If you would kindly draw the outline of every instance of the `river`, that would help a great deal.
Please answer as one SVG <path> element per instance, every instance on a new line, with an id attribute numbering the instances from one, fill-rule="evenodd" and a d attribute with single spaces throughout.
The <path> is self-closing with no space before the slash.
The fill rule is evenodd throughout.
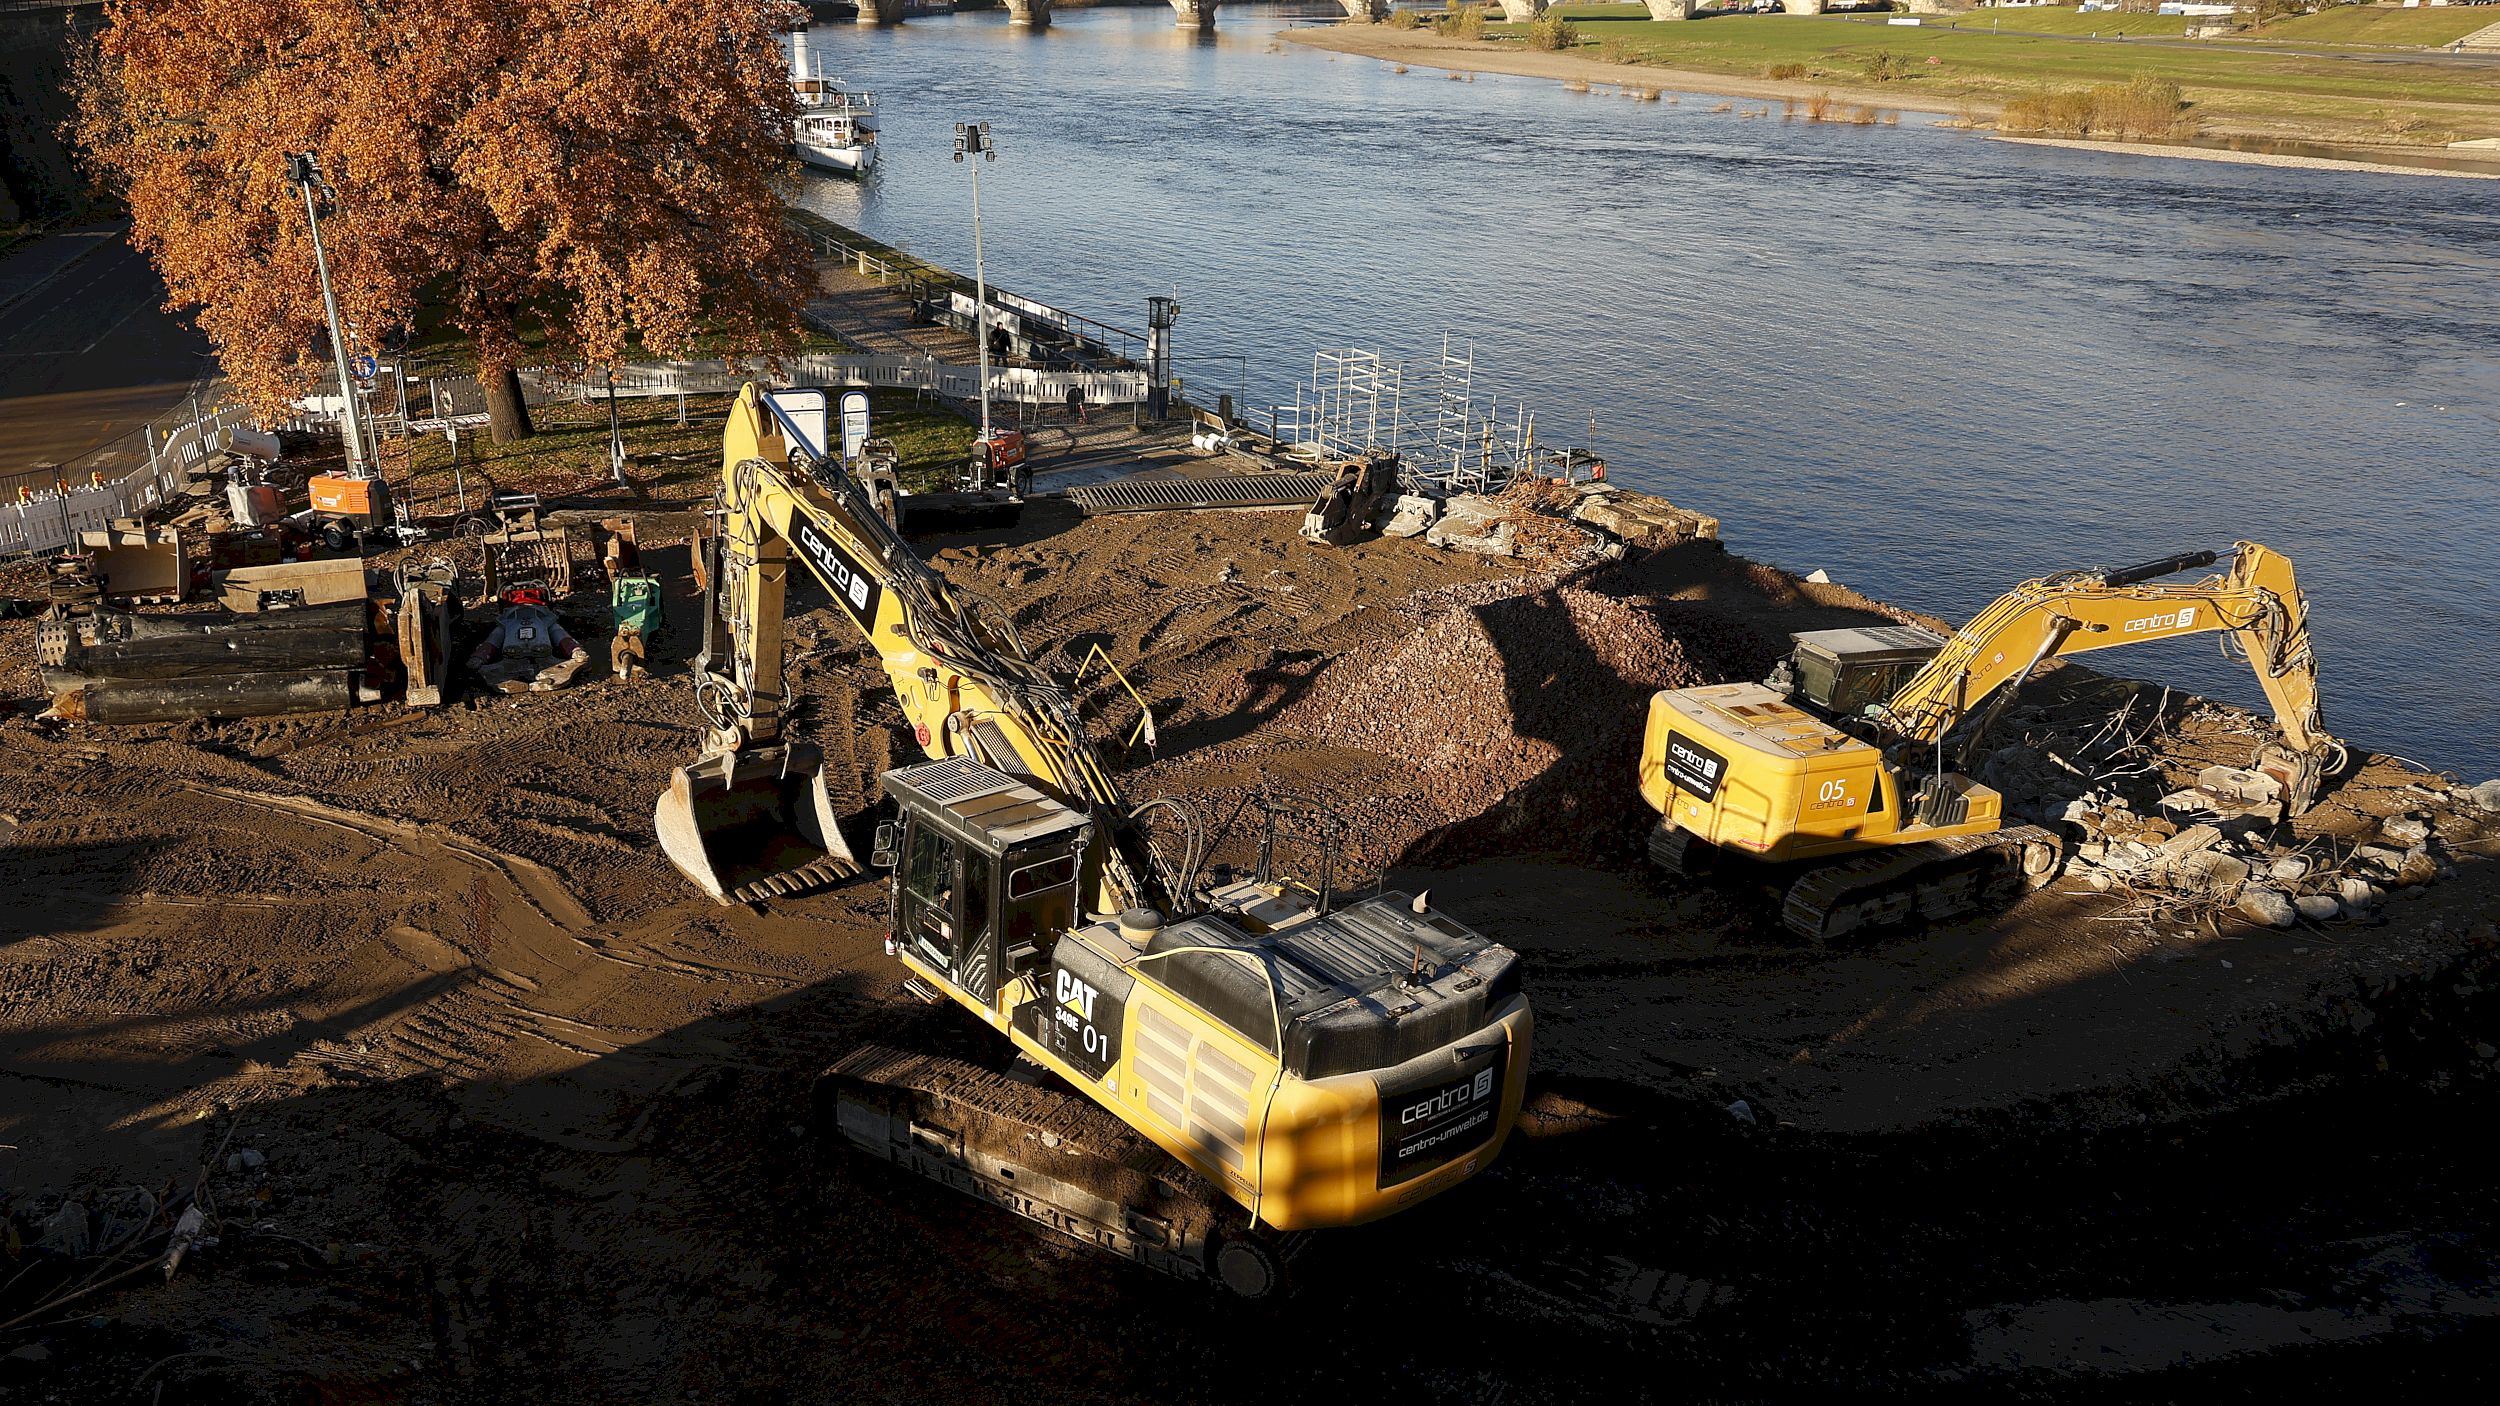
<path id="1" fill-rule="evenodd" d="M 1436 360 L 1445 332 L 1475 345 L 1478 388 L 1536 408 L 1544 439 L 1596 447 L 1623 481 L 1720 517 L 1732 550 L 1960 620 L 2022 578 L 2258 539 L 2293 556 L 2310 599 L 2330 729 L 2361 744 L 2482 777 L 2500 773 L 2494 542 L 2500 535 L 2500 200 L 2486 182 L 2239 166 L 2002 144 L 1905 112 L 1896 127 L 1783 122 L 1778 105 L 1682 94 L 1656 103 L 1487 74 L 1471 82 L 1278 42 L 1290 10 L 1226 7 L 1211 38 L 1175 30 L 1167 8 L 1065 11 L 1045 34 L 1010 28 L 1002 12 L 916 19 L 888 30 L 820 26 L 810 37 L 830 70 L 880 95 L 882 168 L 864 185 L 808 176 L 804 205 L 940 262 L 969 269 L 968 177 L 950 158 L 953 122 L 990 120 L 999 157 L 982 172 L 987 265 L 995 283 L 1122 326 L 1140 327 L 1148 293 L 1178 292 L 1181 368 L 1194 392 L 1243 388 L 1251 405 L 1289 398 L 1320 348 L 1354 346 Z M 2104 665 L 2262 707 L 2254 681 L 2205 638 L 2105 655 Z"/>

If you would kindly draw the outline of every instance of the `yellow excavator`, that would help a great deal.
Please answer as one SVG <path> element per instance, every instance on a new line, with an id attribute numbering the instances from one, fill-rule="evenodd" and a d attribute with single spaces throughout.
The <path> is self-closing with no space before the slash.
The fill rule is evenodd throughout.
<path id="1" fill-rule="evenodd" d="M 2287 816 L 2305 810 L 2344 755 L 2322 723 L 2305 604 L 2288 559 L 2256 543 L 2238 542 L 2224 574 L 2181 584 L 2158 579 L 2215 564 L 2221 554 L 2200 550 L 2121 569 L 2061 573 L 2024 583 L 1985 608 L 1949 640 L 1916 626 L 1880 626 L 1794 634 L 1791 654 L 1767 681 L 1663 690 L 1651 698 L 1638 774 L 1643 797 L 1662 817 L 1649 842 L 1652 859 L 1674 872 L 1694 867 L 1710 848 L 1769 864 L 1784 886 L 1783 922 L 1795 933 L 1819 941 L 1920 916 L 1945 919 L 2055 873 L 2059 840 L 2037 826 L 2004 824 L 2001 794 L 1964 774 L 2001 706 L 2045 659 L 2206 632 L 2229 631 L 2253 668 L 2283 734 L 2253 760 L 2278 785 Z"/>
<path id="2" fill-rule="evenodd" d="M 705 574 L 707 605 L 696 695 L 709 732 L 700 758 L 674 774 L 654 816 L 663 851 L 706 893 L 721 901 L 758 901 L 831 883 L 861 870 L 829 803 L 818 751 L 783 735 L 782 627 L 792 559 L 821 584 L 878 655 L 928 760 L 880 778 L 899 818 L 878 827 L 868 863 L 893 868 L 888 949 L 915 977 L 1005 1034 L 1028 1078 L 880 1046 L 853 1052 L 818 1081 L 820 1120 L 870 1152 L 1145 1266 L 1256 1296 L 1274 1290 L 1303 1232 L 1375 1220 L 1453 1187 L 1488 1166 L 1517 1118 L 1533 1024 L 1515 953 L 1401 892 L 1334 907 L 1330 891 L 1276 876 L 1273 828 L 1247 872 L 1209 863 L 1189 812 L 1169 799 L 1131 806 L 1098 757 L 1068 688 L 1038 662 L 1007 620 L 954 593 L 878 514 L 864 489 L 752 385 L 731 408 Z M 1180 864 L 1169 863 L 1143 823 L 1152 811 L 1177 812 L 1189 837 Z M 1040 1087 L 1041 1070 L 1077 1093 Z"/>

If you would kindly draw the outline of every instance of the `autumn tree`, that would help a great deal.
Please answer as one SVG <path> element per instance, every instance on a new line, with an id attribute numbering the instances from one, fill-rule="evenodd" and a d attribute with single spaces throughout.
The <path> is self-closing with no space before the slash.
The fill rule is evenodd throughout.
<path id="1" fill-rule="evenodd" d="M 75 136 L 100 177 L 128 201 L 135 243 L 154 258 L 175 307 L 194 308 L 230 379 L 260 412 L 274 416 L 309 387 L 327 356 L 303 198 L 286 183 L 286 153 L 317 152 L 337 200 L 322 229 L 343 314 L 367 341 L 431 308 L 473 347 L 498 442 L 531 433 L 516 369 L 525 362 L 612 365 L 637 341 L 655 355 L 760 355 L 788 344 L 811 277 L 808 250 L 779 218 L 794 103 L 777 31 L 804 16 L 785 0 L 107 0 L 108 25 L 82 82 Z"/>

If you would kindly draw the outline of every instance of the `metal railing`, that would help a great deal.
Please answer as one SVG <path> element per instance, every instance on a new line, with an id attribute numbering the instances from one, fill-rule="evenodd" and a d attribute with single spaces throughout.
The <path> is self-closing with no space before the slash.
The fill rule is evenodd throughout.
<path id="1" fill-rule="evenodd" d="M 876 277 L 881 284 L 903 283 L 909 288 L 939 287 L 963 293 L 969 301 L 973 291 L 972 281 L 936 265 L 917 260 L 910 266 L 896 263 L 882 254 L 794 220 L 789 226 L 806 238 L 820 257 L 838 257 L 864 277 Z M 993 285 L 988 291 L 993 307 L 1011 315 L 1036 316 L 1105 349 L 1105 353 L 1126 361 L 1137 361 L 1147 340 L 1140 334 L 1035 300 L 1013 295 Z"/>
<path id="2" fill-rule="evenodd" d="M 229 432 L 246 419 L 241 407 L 217 406 L 197 416 L 187 413 L 166 423 L 148 425 L 141 430 L 147 462 L 114 478 L 99 470 L 85 470 L 87 481 L 79 484 L 58 476 L 50 488 L 27 486 L 21 473 L 19 491 L 0 508 L 0 563 L 30 556 L 48 556 L 76 548 L 81 532 L 105 528 L 114 519 L 139 517 L 184 492 L 191 469 L 225 448 Z"/>

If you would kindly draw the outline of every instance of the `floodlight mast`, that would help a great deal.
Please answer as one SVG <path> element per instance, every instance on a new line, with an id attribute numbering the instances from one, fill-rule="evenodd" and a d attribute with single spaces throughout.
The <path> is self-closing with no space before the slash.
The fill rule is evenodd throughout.
<path id="1" fill-rule="evenodd" d="M 372 477 L 373 470 L 362 441 L 357 397 L 351 379 L 338 308 L 326 260 L 317 195 L 333 195 L 324 178 L 314 152 L 287 154 L 288 180 L 302 191 L 310 224 L 317 274 L 328 324 L 338 382 L 343 397 L 341 427 L 349 476 L 356 478 Z"/>
<path id="2" fill-rule="evenodd" d="M 954 161 L 963 163 L 969 155 L 982 158 L 971 163 L 971 193 L 976 282 L 976 339 L 978 343 L 982 453 L 987 454 L 992 429 L 990 395 L 991 368 L 985 273 L 982 246 L 979 173 L 983 161 L 996 160 L 988 122 L 955 123 Z"/>

